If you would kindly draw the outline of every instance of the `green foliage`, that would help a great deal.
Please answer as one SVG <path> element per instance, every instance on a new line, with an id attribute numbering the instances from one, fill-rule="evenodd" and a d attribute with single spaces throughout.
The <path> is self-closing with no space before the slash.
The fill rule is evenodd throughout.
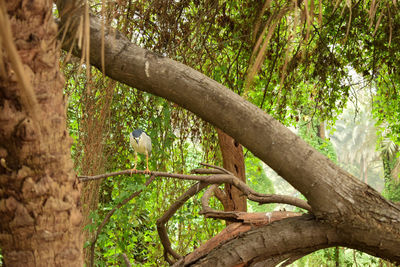
<path id="1" fill-rule="evenodd" d="M 397 73 L 391 73 L 393 74 L 380 75 L 377 80 L 377 90 L 373 102 L 373 113 L 374 117 L 378 120 L 378 125 L 381 126 L 381 131 L 389 138 L 398 145 L 400 145 L 400 120 L 399 122 L 400 114 L 400 94 L 398 90 L 400 83 L 400 75 Z M 389 72 L 391 71 L 383 67 L 383 71 Z"/>
<path id="2" fill-rule="evenodd" d="M 396 202 L 400 202 L 400 182 L 392 179 L 386 182 L 384 191 L 382 193 L 383 196 L 392 201 Z"/>
<path id="3" fill-rule="evenodd" d="M 334 148 L 331 142 L 327 139 L 323 139 L 318 136 L 318 129 L 319 125 L 318 120 L 315 119 L 305 124 L 299 128 L 299 136 L 314 148 L 334 162 L 337 163 L 337 156 Z"/>
<path id="4" fill-rule="evenodd" d="M 246 173 L 247 182 L 250 187 L 256 191 L 260 193 L 269 194 L 275 194 L 273 185 L 270 179 L 266 175 L 261 161 L 251 153 L 248 153 L 245 159 Z M 273 211 L 275 207 L 275 204 L 267 205 L 259 205 L 258 203 L 248 200 L 249 211 L 254 212 L 266 212 Z"/>
<path id="5" fill-rule="evenodd" d="M 325 266 L 329 267 L 340 266 L 346 267 L 361 266 L 385 266 L 380 261 L 380 260 L 365 253 L 354 250 L 341 247 L 334 247 L 326 249 L 319 250 L 310 254 L 307 256 L 300 259 L 293 264 L 293 266 L 302 267 Z"/>

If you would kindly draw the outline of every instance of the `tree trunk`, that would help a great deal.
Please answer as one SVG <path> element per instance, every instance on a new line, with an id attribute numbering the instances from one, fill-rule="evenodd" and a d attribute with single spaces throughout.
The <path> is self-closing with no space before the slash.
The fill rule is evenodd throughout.
<path id="1" fill-rule="evenodd" d="M 245 168 L 243 152 L 242 146 L 231 137 L 222 131 L 217 128 L 219 142 L 222 154 L 223 160 L 223 167 L 232 173 L 242 181 L 246 184 Z M 223 202 L 225 211 L 247 211 L 247 200 L 240 190 L 239 190 L 232 185 L 225 184 L 225 198 Z"/>
<path id="2" fill-rule="evenodd" d="M 80 209 L 78 182 L 74 173 L 70 152 L 72 141 L 66 128 L 65 102 L 63 96 L 64 80 L 59 70 L 59 53 L 56 40 L 57 27 L 53 20 L 52 9 L 53 1 L 0 1 L 0 7 L 5 2 L 13 37 L 7 38 L 3 35 L 1 49 L 7 53 L 0 61 L 5 63 L 5 76 L 0 77 L 0 155 L 1 159 L 0 174 L 0 238 L 1 250 L 5 266 L 82 266 L 82 238 L 80 225 L 82 220 Z M 3 34 L 8 28 L 4 21 L 1 24 Z M 16 45 L 16 51 L 9 47 Z"/>
<path id="3" fill-rule="evenodd" d="M 303 194 L 307 199 L 317 220 L 345 235 L 347 240 L 346 245 L 374 255 L 394 261 L 400 261 L 399 249 L 400 245 L 400 207 L 384 199 L 378 192 L 341 169 L 267 114 L 220 84 L 200 73 L 184 65 L 141 48 L 133 44 L 122 35 L 114 30 L 106 29 L 104 38 L 105 46 L 104 53 L 96 47 L 103 38 L 101 24 L 94 16 L 91 20 L 91 48 L 90 52 L 91 62 L 101 70 L 103 53 L 105 61 L 105 74 L 121 82 L 172 101 L 191 111 L 222 130 L 246 147 L 267 164 Z M 324 241 L 330 246 L 334 246 L 327 237 Z M 80 56 L 79 50 L 74 50 L 75 55 Z M 65 42 L 64 47 L 69 50 L 69 44 Z M 228 248 L 222 245 L 219 249 Z"/>

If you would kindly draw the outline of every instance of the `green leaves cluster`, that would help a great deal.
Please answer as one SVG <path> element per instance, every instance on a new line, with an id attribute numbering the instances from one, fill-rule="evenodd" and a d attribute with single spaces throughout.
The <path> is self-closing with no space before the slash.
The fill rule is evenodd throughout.
<path id="1" fill-rule="evenodd" d="M 270 179 L 267 177 L 263 168 L 263 164 L 260 160 L 250 153 L 249 152 L 245 158 L 246 176 L 248 185 L 257 192 L 267 194 L 274 194 L 275 192 L 274 187 Z M 248 200 L 249 211 L 254 212 L 266 212 L 273 211 L 275 207 L 275 204 L 267 205 L 259 205 L 258 203 Z"/>

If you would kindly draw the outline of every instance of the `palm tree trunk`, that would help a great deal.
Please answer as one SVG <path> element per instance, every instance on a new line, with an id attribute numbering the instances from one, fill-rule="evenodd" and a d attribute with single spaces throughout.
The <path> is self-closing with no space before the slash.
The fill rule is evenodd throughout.
<path id="1" fill-rule="evenodd" d="M 7 57 L 1 58 L 4 73 L 0 78 L 0 156 L 1 160 L 0 175 L 0 242 L 5 266 L 82 266 L 82 236 L 80 227 L 82 219 L 80 209 L 79 184 L 74 173 L 70 152 L 72 141 L 66 128 L 65 101 L 63 97 L 64 79 L 59 70 L 59 52 L 56 40 L 57 30 L 52 13 L 53 0 L 42 0 L 17 3 L 21 1 L 0 1 L 1 37 L 2 41 L 0 49 L 7 52 Z M 5 37 L 5 32 L 11 34 Z"/>

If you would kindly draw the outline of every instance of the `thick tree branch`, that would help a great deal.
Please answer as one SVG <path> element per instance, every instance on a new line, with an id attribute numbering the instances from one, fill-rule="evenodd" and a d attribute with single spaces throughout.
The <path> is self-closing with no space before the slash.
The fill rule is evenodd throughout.
<path id="1" fill-rule="evenodd" d="M 203 244 L 191 253 L 189 255 L 185 256 L 184 261 L 188 263 L 190 262 L 194 262 L 202 258 L 206 257 L 207 254 L 221 245 L 228 242 L 233 239 L 237 238 L 247 232 L 279 220 L 291 217 L 300 216 L 301 214 L 293 212 L 273 211 L 275 212 L 261 213 L 251 213 L 241 212 L 241 222 L 231 223 L 219 233 Z"/>
<path id="2" fill-rule="evenodd" d="M 251 266 L 258 262 L 263 262 L 266 264 L 260 266 L 274 266 L 278 263 L 288 260 L 299 255 L 304 255 L 322 248 L 338 245 L 346 245 L 343 237 L 340 232 L 332 228 L 327 225 L 317 221 L 310 215 L 304 215 L 280 220 L 271 223 L 240 234 L 240 238 L 231 238 L 228 242 L 221 244 L 201 257 L 194 257 L 190 254 L 177 262 L 174 266 L 236 266 L 240 264 Z"/>

